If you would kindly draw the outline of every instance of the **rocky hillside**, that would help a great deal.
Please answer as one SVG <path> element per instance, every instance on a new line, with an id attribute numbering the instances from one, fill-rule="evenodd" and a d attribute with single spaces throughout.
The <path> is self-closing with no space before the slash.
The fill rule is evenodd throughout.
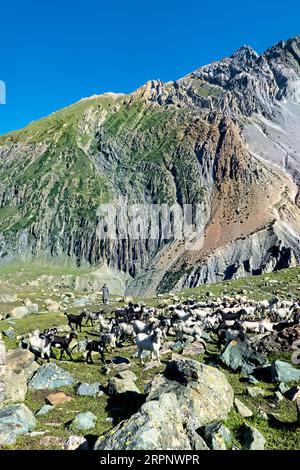
<path id="1" fill-rule="evenodd" d="M 76 262 L 78 266 L 107 264 L 109 268 L 130 275 L 130 291 L 146 294 L 165 291 L 275 270 L 296 265 L 300 260 L 299 236 L 300 232 L 299 191 L 300 179 L 300 139 L 298 130 L 300 123 L 300 36 L 280 43 L 260 55 L 249 47 L 243 46 L 230 57 L 203 67 L 175 82 L 150 81 L 130 95 L 108 93 L 83 100 L 21 130 L 0 137 L 0 257 L 2 265 L 17 257 Z M 161 228 L 155 239 L 149 239 L 150 225 L 133 240 L 127 225 L 115 239 L 99 235 L 100 218 L 98 207 L 102 203 L 126 204 L 191 204 L 198 207 L 199 220 L 196 234 L 181 241 L 173 235 L 166 239 Z"/>

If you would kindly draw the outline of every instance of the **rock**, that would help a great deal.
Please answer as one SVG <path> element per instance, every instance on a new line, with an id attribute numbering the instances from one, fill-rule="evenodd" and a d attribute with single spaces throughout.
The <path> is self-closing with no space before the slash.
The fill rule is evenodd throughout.
<path id="1" fill-rule="evenodd" d="M 183 350 L 185 346 L 185 343 L 182 341 L 179 340 L 177 341 L 172 345 L 170 349 L 178 353 L 181 353 Z"/>
<path id="2" fill-rule="evenodd" d="M 300 399 L 300 386 L 295 386 L 291 388 L 285 393 L 286 398 L 292 401 L 295 401 Z"/>
<path id="3" fill-rule="evenodd" d="M 245 449 L 248 450 L 264 450 L 264 446 L 266 441 L 263 435 L 256 429 L 251 426 L 247 425 L 244 425 L 243 430 L 243 444 Z"/>
<path id="4" fill-rule="evenodd" d="M 64 446 L 64 440 L 62 437 L 54 436 L 45 436 L 40 440 L 39 445 L 43 447 L 50 447 L 54 450 L 55 449 L 60 449 L 62 450 Z"/>
<path id="5" fill-rule="evenodd" d="M 47 404 L 44 405 L 36 412 L 35 416 L 41 416 L 47 414 L 52 410 L 54 409 L 54 406 Z"/>
<path id="6" fill-rule="evenodd" d="M 258 413 L 258 416 L 266 420 L 268 420 L 268 416 L 266 412 L 264 410 L 260 410 Z"/>
<path id="7" fill-rule="evenodd" d="M 247 387 L 246 388 L 246 393 L 253 398 L 260 396 L 264 396 L 265 394 L 265 390 L 261 389 L 260 387 L 254 386 L 249 386 Z"/>
<path id="8" fill-rule="evenodd" d="M 133 381 L 134 380 L 128 379 L 120 379 L 116 377 L 112 377 L 114 378 L 111 378 L 108 384 L 108 394 L 112 396 L 114 395 L 118 395 L 123 393 L 134 392 L 138 394 L 140 394 L 140 392 L 138 388 Z"/>
<path id="9" fill-rule="evenodd" d="M 282 382 L 280 382 L 277 387 L 276 389 L 282 394 L 284 395 L 289 389 L 289 387 L 286 383 Z"/>
<path id="10" fill-rule="evenodd" d="M 200 430 L 200 432 L 205 441 L 208 445 L 211 450 L 225 450 L 232 447 L 232 440 L 231 435 L 229 429 L 225 427 L 222 423 L 213 423 L 207 426 L 206 426 Z"/>
<path id="11" fill-rule="evenodd" d="M 47 311 L 52 312 L 57 312 L 61 310 L 61 304 L 58 302 L 51 299 L 46 299 L 45 302 L 45 307 Z"/>
<path id="12" fill-rule="evenodd" d="M 252 375 L 250 375 L 244 378 L 243 379 L 244 382 L 247 382 L 253 384 L 257 384 L 260 382 Z"/>
<path id="13" fill-rule="evenodd" d="M 17 294 L 4 294 L 0 296 L 0 302 L 3 303 L 13 303 L 17 301 L 18 299 Z"/>
<path id="14" fill-rule="evenodd" d="M 7 330 L 3 330 L 2 332 L 4 335 L 5 336 L 11 339 L 13 339 L 15 335 L 15 330 L 12 328 L 8 328 Z"/>
<path id="15" fill-rule="evenodd" d="M 25 399 L 27 391 L 27 378 L 25 374 L 21 373 L 17 374 L 10 368 L 6 367 L 3 379 L 4 381 L 4 398 L 3 402 L 6 404 L 11 403 L 16 403 L 23 402 Z"/>
<path id="16" fill-rule="evenodd" d="M 183 426 L 181 411 L 175 394 L 164 394 L 160 396 L 158 400 L 147 402 L 141 407 L 139 411 L 98 439 L 94 447 L 95 450 L 166 450 L 191 450 L 191 444 Z"/>
<path id="17" fill-rule="evenodd" d="M 228 382 L 226 376 L 216 368 L 202 364 L 192 359 L 177 356 L 168 362 L 164 375 L 159 374 L 155 376 L 153 380 L 147 389 L 148 393 L 147 401 L 158 398 L 163 393 L 174 393 L 176 397 L 187 422 L 193 421 L 195 428 L 207 425 L 214 421 L 220 421 L 226 419 L 227 415 L 232 407 L 234 395 L 232 388 Z"/>
<path id="18" fill-rule="evenodd" d="M 271 365 L 271 373 L 272 381 L 283 382 L 288 382 L 299 381 L 300 379 L 300 369 L 297 369 L 291 365 L 287 362 L 279 360 L 275 360 Z"/>
<path id="19" fill-rule="evenodd" d="M 18 373 L 24 370 L 24 368 L 28 367 L 34 362 L 35 358 L 34 354 L 28 350 L 20 349 L 15 349 L 7 352 L 6 359 L 6 365 L 11 368 L 14 372 Z"/>
<path id="20" fill-rule="evenodd" d="M 40 365 L 36 362 L 32 362 L 32 363 L 25 368 L 24 368 L 22 372 L 21 372 L 26 378 L 27 384 L 29 380 L 30 380 L 40 367 Z"/>
<path id="21" fill-rule="evenodd" d="M 26 306 L 23 306 L 19 307 L 15 307 L 10 313 L 10 317 L 17 318 L 22 318 L 27 315 L 29 314 L 28 310 Z"/>
<path id="22" fill-rule="evenodd" d="M 54 393 L 47 396 L 46 399 L 47 403 L 48 403 L 54 407 L 54 406 L 68 402 L 69 402 L 73 399 L 71 396 L 67 395 L 63 392 L 57 392 L 59 393 Z"/>
<path id="23" fill-rule="evenodd" d="M 35 428 L 36 421 L 32 412 L 23 404 L 17 404 L 2 408 L 0 411 L 0 446 L 9 445 L 14 444 L 18 435 L 27 433 L 31 431 Z"/>
<path id="24" fill-rule="evenodd" d="M 249 341 L 236 341 L 232 340 L 228 345 L 220 357 L 221 362 L 234 371 L 239 371 L 245 374 L 250 374 L 259 366 L 264 365 L 267 361 L 266 357 L 256 352 Z"/>
<path id="25" fill-rule="evenodd" d="M 70 385 L 73 385 L 74 381 L 73 377 L 67 372 L 58 366 L 54 363 L 47 363 L 49 364 L 42 365 L 30 381 L 28 385 L 30 389 L 40 390 L 47 389 L 53 389 L 59 387 Z"/>
<path id="26" fill-rule="evenodd" d="M 198 341 L 194 341 L 193 343 L 184 347 L 182 353 L 184 355 L 193 356 L 197 356 L 204 353 L 205 351 L 205 349 L 204 344 Z"/>
<path id="27" fill-rule="evenodd" d="M 284 398 L 282 394 L 278 391 L 275 391 L 274 396 L 274 397 L 278 402 L 283 400 Z"/>
<path id="28" fill-rule="evenodd" d="M 125 380 L 130 380 L 134 382 L 137 380 L 137 377 L 132 371 L 128 370 L 123 370 L 125 371 L 121 371 L 116 374 L 116 377 Z"/>
<path id="29" fill-rule="evenodd" d="M 86 383 L 80 383 L 77 388 L 76 393 L 77 395 L 82 396 L 91 396 L 93 397 L 102 395 L 103 393 L 104 392 L 100 391 L 100 383 L 96 383 L 98 382 L 94 383 L 90 383 L 92 384 Z"/>
<path id="30" fill-rule="evenodd" d="M 75 429 L 85 431 L 89 429 L 91 429 L 95 427 L 95 422 L 97 418 L 93 413 L 89 412 L 84 412 L 86 413 L 81 413 L 77 415 L 75 419 L 71 422 L 70 429 Z"/>
<path id="31" fill-rule="evenodd" d="M 88 441 L 82 436 L 71 435 L 64 443 L 64 447 L 63 445 L 64 450 L 89 450 L 89 448 Z"/>
<path id="32" fill-rule="evenodd" d="M 235 398 L 234 401 L 236 408 L 240 415 L 244 418 L 248 418 L 252 416 L 253 416 L 253 412 L 242 402 L 237 398 Z"/>
<path id="33" fill-rule="evenodd" d="M 39 308 L 38 304 L 30 304 L 32 305 L 16 307 L 12 309 L 9 315 L 9 316 L 14 318 L 15 319 L 23 318 L 25 316 L 29 314 L 36 314 L 39 312 Z"/>

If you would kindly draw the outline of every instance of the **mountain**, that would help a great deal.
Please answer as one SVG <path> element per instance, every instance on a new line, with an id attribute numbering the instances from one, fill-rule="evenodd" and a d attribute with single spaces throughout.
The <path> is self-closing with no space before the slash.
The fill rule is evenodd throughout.
<path id="1" fill-rule="evenodd" d="M 20 130 L 0 137 L 0 262 L 4 264 L 21 257 L 30 260 L 39 258 L 95 265 L 107 264 L 111 268 L 130 275 L 129 291 L 147 294 L 270 271 L 297 265 L 300 260 L 300 36 L 279 43 L 259 56 L 250 46 L 242 46 L 230 57 L 203 67 L 174 82 L 150 81 L 129 95 L 108 93 L 82 100 Z M 155 240 L 143 234 L 133 239 L 127 225 L 122 237 L 118 232 L 115 239 L 99 236 L 99 205 L 111 202 L 122 204 L 176 204 L 197 206 L 199 213 L 197 231 L 204 234 L 198 246 L 194 239 L 166 239 L 161 229 Z"/>

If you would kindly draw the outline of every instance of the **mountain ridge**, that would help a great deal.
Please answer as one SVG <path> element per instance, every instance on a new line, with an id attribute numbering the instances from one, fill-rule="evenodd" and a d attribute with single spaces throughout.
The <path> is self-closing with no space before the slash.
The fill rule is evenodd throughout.
<path id="1" fill-rule="evenodd" d="M 149 81 L 131 94 L 104 94 L 82 100 L 20 130 L 0 136 L 0 263 L 6 263 L 17 257 L 33 258 L 46 254 L 51 258 L 64 257 L 80 265 L 86 263 L 98 265 L 104 262 L 109 266 L 132 276 L 132 289 L 144 293 L 196 285 L 295 265 L 300 261 L 299 235 L 300 231 L 299 195 L 300 179 L 300 139 L 297 133 L 300 123 L 300 35 L 279 43 L 260 55 L 248 46 L 242 46 L 232 56 L 202 67 L 174 82 Z M 164 240 L 162 232 L 155 241 L 148 238 L 132 240 L 128 234 L 123 240 L 98 239 L 97 230 L 100 221 L 96 211 L 99 204 L 119 201 L 143 204 L 198 204 L 201 215 L 199 231 L 204 233 L 204 246 L 198 250 L 192 249 L 191 239 L 183 246 L 175 239 Z"/>

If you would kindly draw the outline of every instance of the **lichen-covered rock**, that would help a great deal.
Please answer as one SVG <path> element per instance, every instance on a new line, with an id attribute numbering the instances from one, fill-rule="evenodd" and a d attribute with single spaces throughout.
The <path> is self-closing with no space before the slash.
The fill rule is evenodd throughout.
<path id="1" fill-rule="evenodd" d="M 71 374 L 59 367 L 54 363 L 49 363 L 41 366 L 31 380 L 30 380 L 28 385 L 30 389 L 40 390 L 47 389 L 53 389 L 59 387 L 70 385 L 74 384 L 74 379 Z"/>
<path id="2" fill-rule="evenodd" d="M 300 379 L 300 369 L 297 369 L 287 362 L 279 360 L 275 360 L 271 365 L 271 373 L 272 381 L 277 382 L 287 382 L 299 381 Z"/>
<path id="3" fill-rule="evenodd" d="M 168 362 L 164 375 L 155 377 L 150 386 L 148 400 L 155 399 L 162 393 L 171 391 L 175 394 L 180 405 L 182 413 L 186 422 L 192 420 L 197 423 L 198 427 L 204 426 L 212 422 L 226 419 L 228 413 L 232 407 L 234 395 L 233 390 L 224 374 L 218 369 L 198 362 L 192 359 L 186 358 L 179 356 L 173 356 L 172 360 Z"/>
<path id="4" fill-rule="evenodd" d="M 85 412 L 77 415 L 75 419 L 71 422 L 70 429 L 86 431 L 95 427 L 95 425 L 97 418 L 93 413 L 89 412 Z"/>
<path id="5" fill-rule="evenodd" d="M 211 450 L 226 450 L 232 447 L 232 441 L 231 434 L 228 428 L 227 428 L 221 423 L 216 422 L 206 426 L 201 429 L 201 434 L 205 441 L 208 445 Z"/>
<path id="6" fill-rule="evenodd" d="M 36 426 L 36 421 L 32 412 L 23 404 L 17 404 L 2 408 L 0 411 L 0 446 L 14 444 L 18 435 L 27 433 L 31 431 Z"/>
<path id="7" fill-rule="evenodd" d="M 94 383 L 80 383 L 77 388 L 76 393 L 77 395 L 82 396 L 90 396 L 92 397 L 101 395 L 104 392 L 100 391 L 100 383 L 96 382 Z"/>
<path id="8" fill-rule="evenodd" d="M 257 368 L 255 367 L 261 366 L 267 363 L 267 358 L 261 354 L 256 352 L 248 341 L 236 341 L 232 340 L 228 345 L 220 357 L 221 362 L 234 371 L 239 371 L 246 374 L 250 374 Z"/>
<path id="9" fill-rule="evenodd" d="M 138 388 L 135 383 L 131 379 L 127 378 L 128 379 L 123 379 L 115 377 L 113 377 L 113 378 L 109 380 L 108 387 L 108 394 L 112 396 L 132 392 L 139 394 L 140 392 Z"/>
<path id="10" fill-rule="evenodd" d="M 103 436 L 98 439 L 94 448 L 96 450 L 167 450 L 191 450 L 191 445 L 184 428 L 180 407 L 175 394 L 162 394 L 158 400 L 148 402 L 143 405 L 139 411 L 127 420 L 122 422 L 117 426 Z"/>
<path id="11" fill-rule="evenodd" d="M 42 416 L 47 414 L 54 409 L 54 406 L 53 406 L 49 404 L 47 404 L 43 405 L 36 413 L 35 416 Z"/>
<path id="12" fill-rule="evenodd" d="M 28 367 L 34 362 L 35 358 L 34 354 L 31 351 L 22 349 L 15 349 L 7 352 L 6 359 L 6 365 L 11 368 L 12 368 L 14 372 L 18 373 L 22 371 L 26 368 Z"/>

